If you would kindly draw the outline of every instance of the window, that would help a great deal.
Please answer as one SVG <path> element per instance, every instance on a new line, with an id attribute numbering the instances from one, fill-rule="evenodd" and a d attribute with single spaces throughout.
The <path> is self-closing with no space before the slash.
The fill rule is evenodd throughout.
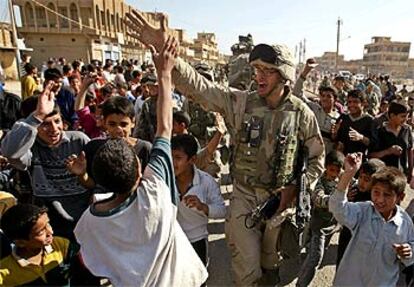
<path id="1" fill-rule="evenodd" d="M 119 32 L 120 32 L 120 22 L 119 15 L 117 12 L 116 17 L 116 31 Z"/>
<path id="2" fill-rule="evenodd" d="M 38 27 L 47 27 L 46 15 L 46 11 L 43 7 L 37 6 L 35 10 L 36 12 L 36 17 L 38 25 Z"/>
<path id="3" fill-rule="evenodd" d="M 70 17 L 74 22 L 71 23 L 72 27 L 77 28 L 79 28 L 79 24 L 77 24 L 79 21 L 79 17 L 77 8 L 76 4 L 72 3 L 70 5 Z"/>
<path id="4" fill-rule="evenodd" d="M 100 15 L 100 11 L 98 6 L 97 5 L 95 10 L 96 16 L 96 20 L 95 24 L 96 22 L 95 28 L 100 30 L 101 28 Z"/>
<path id="5" fill-rule="evenodd" d="M 35 27 L 34 13 L 32 5 L 30 3 L 26 3 L 25 6 L 25 10 L 24 8 L 25 14 L 25 24 L 29 27 Z"/>
<path id="6" fill-rule="evenodd" d="M 59 17 L 60 28 L 67 28 L 69 27 L 69 23 L 67 19 L 62 17 Z M 68 17 L 68 11 L 67 7 L 58 7 L 58 13 L 66 17 Z"/>
<path id="7" fill-rule="evenodd" d="M 48 10 L 47 13 L 48 18 L 49 22 L 49 27 L 52 28 L 57 28 L 57 21 L 56 17 L 57 17 L 54 13 Z M 50 9 L 54 11 L 56 11 L 56 9 L 53 3 L 50 3 L 46 6 Z"/>
<path id="8" fill-rule="evenodd" d="M 92 26 L 91 23 L 91 18 L 92 10 L 89 8 L 82 8 L 80 9 L 81 13 L 82 25 L 88 26 Z"/>
<path id="9" fill-rule="evenodd" d="M 106 21 L 105 12 L 103 11 L 100 12 L 101 16 L 101 21 L 102 29 L 105 30 L 106 28 Z"/>

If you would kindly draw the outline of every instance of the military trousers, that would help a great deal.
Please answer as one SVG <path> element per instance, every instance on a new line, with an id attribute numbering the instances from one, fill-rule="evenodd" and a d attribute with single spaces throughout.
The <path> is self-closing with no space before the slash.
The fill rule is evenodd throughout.
<path id="1" fill-rule="evenodd" d="M 263 284 L 262 278 L 263 270 L 270 271 L 269 269 L 277 270 L 281 259 L 278 254 L 277 245 L 282 225 L 272 227 L 272 241 L 274 244 L 271 254 L 267 253 L 267 257 L 271 256 L 272 265 L 263 266 L 263 248 L 266 244 L 264 235 L 268 230 L 266 227 L 267 224 L 263 222 L 252 228 L 246 228 L 245 221 L 246 215 L 258 205 L 266 199 L 265 195 L 261 196 L 256 194 L 248 194 L 242 191 L 236 183 L 233 187 L 233 194 L 230 205 L 230 211 L 227 218 L 225 227 L 226 231 L 226 236 L 231 253 L 232 259 L 232 270 L 236 286 L 255 286 Z M 273 282 L 269 282 L 265 285 L 271 284 Z M 284 213 L 282 217 L 286 216 Z"/>

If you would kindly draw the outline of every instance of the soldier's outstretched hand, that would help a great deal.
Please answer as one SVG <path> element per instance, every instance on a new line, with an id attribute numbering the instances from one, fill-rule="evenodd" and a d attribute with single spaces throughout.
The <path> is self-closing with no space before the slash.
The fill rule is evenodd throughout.
<path id="1" fill-rule="evenodd" d="M 155 64 L 156 68 L 158 72 L 163 71 L 167 72 L 171 72 L 174 67 L 175 63 L 175 60 L 178 55 L 179 45 L 178 41 L 172 36 L 168 36 L 166 41 L 163 46 L 160 52 L 158 54 L 154 46 L 150 45 L 150 49 L 153 56 L 153 60 Z"/>
<path id="2" fill-rule="evenodd" d="M 168 19 L 166 15 L 161 13 L 156 14 L 160 23 L 160 28 L 148 22 L 142 13 L 136 10 L 132 10 L 132 12 L 126 14 L 127 18 L 125 22 L 128 28 L 127 33 L 130 36 L 138 40 L 147 46 L 151 45 L 155 47 L 157 51 L 160 51 L 166 41 L 168 37 L 169 30 L 168 25 Z"/>

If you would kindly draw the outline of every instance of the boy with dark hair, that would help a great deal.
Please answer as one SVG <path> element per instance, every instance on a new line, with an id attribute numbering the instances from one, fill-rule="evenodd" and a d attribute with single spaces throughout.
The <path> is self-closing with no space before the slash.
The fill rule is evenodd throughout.
<path id="1" fill-rule="evenodd" d="M 373 142 L 370 154 L 371 157 L 380 158 L 388 166 L 393 166 L 401 170 L 407 178 L 408 182 L 411 181 L 413 169 L 413 136 L 411 127 L 407 123 L 409 107 L 405 103 L 394 101 L 390 105 L 388 111 L 388 122 L 386 122 L 374 132 Z"/>
<path id="2" fill-rule="evenodd" d="M 371 200 L 370 190 L 372 183 L 372 175 L 380 169 L 386 166 L 381 160 L 377 159 L 370 159 L 362 164 L 359 171 L 358 180 L 352 184 L 351 188 L 347 194 L 347 198 L 349 202 L 363 202 Z M 347 227 L 343 227 L 340 233 L 339 237 L 337 253 L 337 258 L 336 267 L 338 268 L 342 258 L 345 252 L 349 242 L 352 236 L 351 232 Z"/>
<path id="3" fill-rule="evenodd" d="M 176 135 L 183 134 L 187 134 L 188 132 L 188 128 L 190 125 L 191 121 L 190 117 L 187 112 L 183 111 L 175 111 L 173 114 L 173 134 Z"/>
<path id="4" fill-rule="evenodd" d="M 311 282 L 315 274 L 316 270 L 321 263 L 323 258 L 325 248 L 328 244 L 331 235 L 338 231 L 338 225 L 332 214 L 328 209 L 328 205 L 329 199 L 337 187 L 339 176 L 342 170 L 344 162 L 344 156 L 341 152 L 333 151 L 326 156 L 325 163 L 325 171 L 319 180 L 314 191 L 312 192 L 311 197 L 313 206 L 310 224 L 311 235 L 310 244 L 305 261 L 303 263 L 298 276 L 297 286 L 308 286 Z M 324 243 L 327 238 L 328 240 L 327 244 Z"/>
<path id="5" fill-rule="evenodd" d="M 30 173 L 33 193 L 33 200 L 40 205 L 44 205 L 48 207 L 51 221 L 55 227 L 55 233 L 66 238 L 73 238 L 73 229 L 78 219 L 89 204 L 90 194 L 83 186 L 87 179 L 70 174 L 66 169 L 65 161 L 70 155 L 75 154 L 79 155 L 89 140 L 87 136 L 81 132 L 75 131 L 64 131 L 62 118 L 59 111 L 59 107 L 55 104 L 56 89 L 59 89 L 60 85 L 53 81 L 48 81 L 45 86 L 44 92 L 39 95 L 35 111 L 26 118 L 15 123 L 2 142 L 2 152 L 14 168 L 21 170 L 26 170 Z"/>
<path id="6" fill-rule="evenodd" d="M 197 155 L 198 145 L 194 137 L 187 134 L 182 134 L 172 138 L 171 143 L 175 175 L 180 198 L 180 202 L 178 206 L 178 212 L 177 219 L 195 250 L 205 265 L 207 265 L 208 259 L 208 233 L 207 226 L 209 218 L 224 218 L 226 214 L 226 208 L 220 190 L 219 186 L 211 175 L 196 168 L 195 163 Z"/>
<path id="7" fill-rule="evenodd" d="M 1 226 L 4 233 L 14 244 L 11 254 L 0 261 L 0 285 L 5 286 L 19 286 L 23 285 L 40 286 L 65 286 L 69 285 L 69 275 L 71 261 L 77 257 L 73 256 L 77 253 L 77 247 L 64 238 L 58 237 L 53 237 L 53 230 L 50 224 L 46 208 L 28 204 L 20 204 L 10 208 L 1 218 Z"/>
<path id="8" fill-rule="evenodd" d="M 108 140 L 97 152 L 93 165 L 93 172 L 97 183 L 107 190 L 115 193 L 112 198 L 92 204 L 88 210 L 84 213 L 75 230 L 76 237 L 81 246 L 81 254 L 86 266 L 96 275 L 108 278 L 114 286 L 200 286 L 207 278 L 206 269 L 191 246 L 176 219 L 177 212 L 174 174 L 171 153 L 170 141 L 172 125 L 171 75 L 177 53 L 177 41 L 173 38 L 169 37 L 159 55 L 152 49 L 160 80 L 160 90 L 157 105 L 158 125 L 149 163 L 142 176 L 138 159 L 126 141 L 119 139 Z"/>
<path id="9" fill-rule="evenodd" d="M 352 238 L 336 273 L 333 286 L 396 286 L 399 277 L 400 263 L 408 266 L 414 263 L 414 259 L 412 251 L 414 246 L 414 226 L 410 217 L 399 205 L 403 199 L 407 180 L 402 172 L 393 167 L 385 167 L 373 174 L 372 179 L 371 197 L 373 201 L 354 203 L 348 203 L 346 193 L 349 185 L 362 163 L 362 153 L 347 155 L 345 163 L 345 170 L 338 184 L 337 189 L 330 199 L 329 208 L 339 223 L 349 228 L 352 232 Z"/>
<path id="10" fill-rule="evenodd" d="M 220 173 L 220 169 L 221 163 L 218 162 L 219 159 L 217 153 L 218 153 L 217 149 L 226 131 L 224 120 L 220 114 L 214 112 L 215 118 L 215 125 L 216 131 L 206 144 L 207 146 L 201 147 L 199 142 L 197 138 L 193 137 L 197 144 L 198 148 L 197 156 L 194 163 L 198 169 L 206 172 L 218 180 Z M 191 122 L 190 116 L 185 112 L 181 111 L 177 111 L 173 113 L 173 135 L 186 135 L 190 133 L 188 129 Z"/>
<path id="11" fill-rule="evenodd" d="M 338 150 L 343 152 L 345 156 L 349 153 L 362 152 L 365 156 L 372 136 L 373 120 L 371 116 L 364 112 L 363 105 L 366 100 L 364 93 L 359 90 L 352 90 L 348 93 L 347 100 L 348 114 L 344 114 L 340 116 L 337 122 L 337 129 L 334 133 L 334 136 L 338 142 Z"/>
<path id="12" fill-rule="evenodd" d="M 122 138 L 131 146 L 140 160 L 144 170 L 148 163 L 152 147 L 151 143 L 143 140 L 131 137 L 131 133 L 135 123 L 135 114 L 133 104 L 126 98 L 118 96 L 114 96 L 105 101 L 101 106 L 104 127 L 109 138 Z M 96 154 L 99 149 L 107 140 L 106 138 L 97 138 L 88 143 L 85 148 L 85 157 L 72 157 L 68 162 L 68 167 L 70 171 L 76 175 L 89 178 L 88 187 L 91 188 L 95 186 L 94 179 L 94 175 L 92 172 L 92 163 Z"/>

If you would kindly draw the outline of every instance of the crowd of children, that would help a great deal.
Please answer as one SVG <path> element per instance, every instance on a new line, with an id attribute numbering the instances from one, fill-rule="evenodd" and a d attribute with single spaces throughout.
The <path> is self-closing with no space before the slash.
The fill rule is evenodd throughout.
<path id="1" fill-rule="evenodd" d="M 99 285 L 102 278 L 106 278 L 115 286 L 202 286 L 208 278 L 208 219 L 225 218 L 227 211 L 221 192 L 215 162 L 217 149 L 222 143 L 226 128 L 220 114 L 214 114 L 215 131 L 205 144 L 191 134 L 190 127 L 192 119 L 187 112 L 185 98 L 172 90 L 172 72 L 178 52 L 178 42 L 170 36 L 161 51 L 152 50 L 155 66 L 148 65 L 142 73 L 130 62 L 114 67 L 110 60 L 104 65 L 92 63 L 83 67 L 76 60 L 72 69 L 62 61 L 57 66 L 52 60 L 41 76 L 44 82 L 40 93 L 36 67 L 26 62 L 22 91 L 21 119 L 2 135 L 0 187 L 11 193 L 0 192 L 2 251 L 0 265 L 0 286 L 30 285 L 34 286 Z M 387 90 L 382 98 L 379 79 L 374 76 L 345 90 L 346 82 L 341 76 L 321 82 L 320 100 L 309 99 L 299 90 L 311 69 L 308 64 L 295 87 L 298 94 L 309 106 L 316 116 L 326 148 L 325 170 L 311 194 L 312 208 L 305 256 L 298 275 L 297 286 L 310 286 L 333 234 L 340 231 L 334 286 L 395 286 L 399 278 L 401 266 L 410 267 L 413 263 L 414 232 L 412 219 L 400 206 L 413 173 L 413 155 L 412 112 L 414 108 L 414 93 L 398 94 Z M 407 281 L 411 280 L 411 270 L 407 268 Z"/>

